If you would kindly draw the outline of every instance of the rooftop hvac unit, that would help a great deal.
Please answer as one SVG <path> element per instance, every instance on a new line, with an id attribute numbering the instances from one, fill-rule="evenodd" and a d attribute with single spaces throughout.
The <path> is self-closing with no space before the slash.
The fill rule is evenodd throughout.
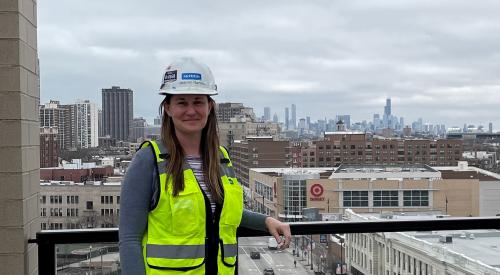
<path id="1" fill-rule="evenodd" d="M 450 235 L 441 235 L 439 239 L 440 242 L 443 243 L 452 243 L 452 236 Z"/>

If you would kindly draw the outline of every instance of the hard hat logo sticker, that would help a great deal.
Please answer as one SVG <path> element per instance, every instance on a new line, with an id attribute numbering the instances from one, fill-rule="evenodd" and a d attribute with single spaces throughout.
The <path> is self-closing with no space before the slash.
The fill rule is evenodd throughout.
<path id="1" fill-rule="evenodd" d="M 201 80 L 201 74 L 199 73 L 182 73 L 182 80 Z"/>
<path id="2" fill-rule="evenodd" d="M 164 83 L 168 82 L 172 82 L 177 80 L 177 70 L 173 70 L 175 71 L 166 71 L 165 75 L 164 76 Z"/>

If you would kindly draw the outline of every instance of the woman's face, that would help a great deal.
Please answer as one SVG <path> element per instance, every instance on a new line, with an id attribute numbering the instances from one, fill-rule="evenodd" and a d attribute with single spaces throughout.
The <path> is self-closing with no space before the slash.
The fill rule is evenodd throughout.
<path id="1" fill-rule="evenodd" d="M 213 106 L 206 95 L 173 95 L 171 98 L 170 103 L 166 103 L 164 107 L 165 111 L 172 119 L 176 131 L 185 135 L 200 134 L 202 130 L 206 125 L 208 116 Z"/>

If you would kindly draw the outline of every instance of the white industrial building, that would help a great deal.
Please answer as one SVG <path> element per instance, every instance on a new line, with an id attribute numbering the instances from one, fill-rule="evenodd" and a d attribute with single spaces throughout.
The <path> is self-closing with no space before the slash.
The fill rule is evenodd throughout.
<path id="1" fill-rule="evenodd" d="M 345 249 L 347 265 L 352 274 L 366 274 L 389 275 L 407 274 L 430 275 L 468 275 L 472 274 L 483 275 L 500 275 L 500 230 L 462 230 L 457 231 L 409 232 L 393 232 L 346 234 Z M 413 214 L 409 216 L 366 214 L 361 215 L 347 209 L 345 216 L 349 221 L 361 221 L 388 218 L 393 220 L 402 219 L 434 219 L 438 217 L 431 215 L 419 215 Z"/>

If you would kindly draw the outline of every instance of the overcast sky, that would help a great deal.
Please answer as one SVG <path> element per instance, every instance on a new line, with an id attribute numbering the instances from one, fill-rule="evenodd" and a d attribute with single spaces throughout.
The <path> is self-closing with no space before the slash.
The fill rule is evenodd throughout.
<path id="1" fill-rule="evenodd" d="M 494 129 L 500 129 L 500 1 L 434 1 L 321 0 L 193 1 L 38 1 L 38 45 L 41 73 L 41 103 L 54 99 L 71 104 L 77 99 L 88 99 L 101 105 L 101 89 L 116 86 L 133 89 L 134 93 L 134 116 L 143 116 L 150 121 L 156 115 L 160 98 L 157 93 L 164 68 L 176 57 L 193 56 L 208 64 L 215 76 L 219 89 L 216 102 L 241 102 L 253 108 L 257 115 L 262 115 L 264 106 L 270 106 L 272 114 L 277 113 L 281 121 L 284 116 L 284 107 L 296 103 L 298 118 L 308 115 L 313 119 L 332 118 L 337 114 L 351 114 L 351 121 L 371 120 L 374 113 L 382 113 L 386 97 L 392 97 L 394 116 L 404 116 L 407 125 L 421 116 L 426 122 L 453 125 L 494 123 Z"/>

